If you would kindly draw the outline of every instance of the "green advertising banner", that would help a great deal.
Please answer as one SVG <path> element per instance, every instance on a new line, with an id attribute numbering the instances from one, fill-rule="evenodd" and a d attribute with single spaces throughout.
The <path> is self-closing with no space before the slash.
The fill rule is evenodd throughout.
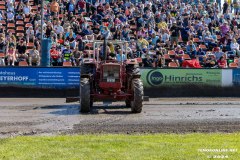
<path id="1" fill-rule="evenodd" d="M 144 86 L 148 88 L 151 87 L 171 86 L 178 85 L 204 85 L 221 86 L 222 73 L 221 69 L 141 69 L 141 78 L 143 81 Z"/>

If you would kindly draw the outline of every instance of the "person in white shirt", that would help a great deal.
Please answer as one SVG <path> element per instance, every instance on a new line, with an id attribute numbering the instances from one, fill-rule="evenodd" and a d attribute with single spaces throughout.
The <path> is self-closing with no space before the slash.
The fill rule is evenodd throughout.
<path id="1" fill-rule="evenodd" d="M 239 44 L 237 43 L 236 39 L 233 39 L 230 45 L 231 51 L 233 51 L 234 54 L 239 56 L 240 54 Z"/>
<path id="2" fill-rule="evenodd" d="M 27 43 L 29 43 L 29 39 L 32 39 L 34 43 L 35 36 L 34 35 L 34 31 L 32 26 L 31 26 L 27 29 L 26 33 L 26 37 Z"/>
<path id="3" fill-rule="evenodd" d="M 62 22 L 58 21 L 57 25 L 54 26 L 54 30 L 55 30 L 57 34 L 64 33 L 64 28 L 60 25 L 61 23 Z"/>

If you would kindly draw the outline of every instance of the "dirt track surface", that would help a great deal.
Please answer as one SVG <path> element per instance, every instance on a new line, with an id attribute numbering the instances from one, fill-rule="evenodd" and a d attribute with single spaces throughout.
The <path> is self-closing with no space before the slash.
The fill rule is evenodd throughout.
<path id="1" fill-rule="evenodd" d="M 140 133 L 177 133 L 200 132 L 233 132 L 240 131 L 240 98 L 166 98 L 152 99 L 148 102 L 144 102 L 143 112 L 140 114 L 131 114 L 130 108 L 125 108 L 124 103 L 115 103 L 108 105 L 101 103 L 95 103 L 91 113 L 87 114 L 79 114 L 79 103 L 65 103 L 65 99 L 5 99 L 0 99 L 0 137 L 5 137 L 21 135 L 50 135 L 65 134 L 88 133 L 125 133 L 129 134 Z"/>

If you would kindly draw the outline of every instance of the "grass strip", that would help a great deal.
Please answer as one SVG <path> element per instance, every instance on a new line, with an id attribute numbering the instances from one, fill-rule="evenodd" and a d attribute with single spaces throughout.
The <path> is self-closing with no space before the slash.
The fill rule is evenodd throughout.
<path id="1" fill-rule="evenodd" d="M 240 160 L 240 133 L 230 133 L 232 134 L 221 133 L 205 134 L 196 133 L 192 134 L 157 134 L 135 135 L 110 134 L 92 135 L 75 135 L 53 136 L 23 136 L 11 138 L 0 139 L 0 160 L 30 160 L 34 159 L 45 160 L 114 160 L 188 160 L 196 160 L 217 159 Z"/>

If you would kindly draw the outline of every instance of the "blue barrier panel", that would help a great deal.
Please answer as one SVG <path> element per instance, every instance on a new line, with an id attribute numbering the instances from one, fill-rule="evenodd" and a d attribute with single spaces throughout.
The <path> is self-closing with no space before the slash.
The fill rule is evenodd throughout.
<path id="1" fill-rule="evenodd" d="M 232 72 L 233 75 L 232 76 L 233 85 L 236 86 L 240 86 L 240 69 L 233 69 Z"/>
<path id="2" fill-rule="evenodd" d="M 80 74 L 80 68 L 70 67 L 72 68 L 40 68 L 30 67 L 22 68 L 24 67 L 19 68 L 11 67 L 13 68 L 8 68 L 2 67 L 4 68 L 0 68 L 0 86 L 11 86 L 24 87 L 43 88 L 70 89 L 79 88 Z"/>
<path id="3" fill-rule="evenodd" d="M 42 42 L 43 43 L 42 45 L 42 49 L 41 62 L 41 66 L 44 67 L 50 67 L 50 51 L 52 42 L 50 38 L 44 38 Z"/>

